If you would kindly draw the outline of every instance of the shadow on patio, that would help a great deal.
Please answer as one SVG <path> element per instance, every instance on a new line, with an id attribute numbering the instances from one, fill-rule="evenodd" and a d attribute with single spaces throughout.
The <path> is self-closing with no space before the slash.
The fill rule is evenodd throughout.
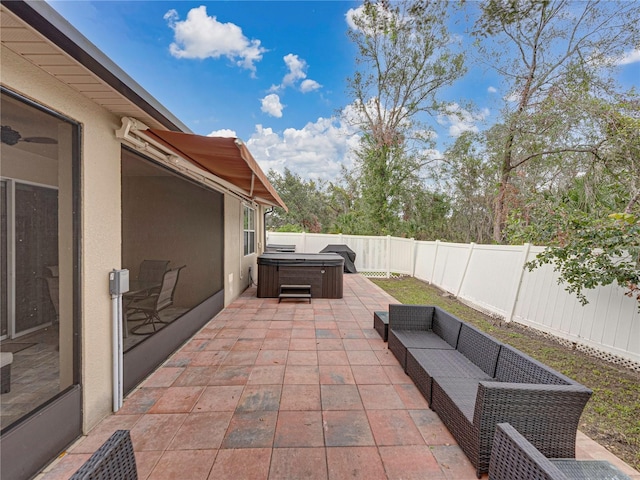
<path id="1" fill-rule="evenodd" d="M 140 479 L 345 479 L 476 479 L 474 469 L 438 417 L 431 409 L 373 328 L 373 311 L 385 309 L 397 301 L 360 275 L 344 275 L 344 299 L 314 299 L 311 304 L 257 298 L 253 287 L 219 314 L 128 397 L 119 413 L 109 416 L 37 478 L 49 480 L 68 478 L 117 429 L 131 429 Z M 640 475 L 585 435 L 578 433 L 577 457 L 608 460 L 636 480 Z"/>

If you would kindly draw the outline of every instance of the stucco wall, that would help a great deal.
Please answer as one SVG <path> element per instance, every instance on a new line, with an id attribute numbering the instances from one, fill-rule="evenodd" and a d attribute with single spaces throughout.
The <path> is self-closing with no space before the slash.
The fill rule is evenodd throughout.
<path id="1" fill-rule="evenodd" d="M 120 248 L 121 237 L 120 226 L 120 144 L 112 132 L 120 126 L 119 119 L 41 70 L 2 47 L 1 64 L 1 81 L 3 86 L 69 118 L 81 124 L 81 235 L 81 292 L 81 335 L 82 369 L 81 373 L 84 399 L 83 427 L 86 432 L 111 411 L 111 340 L 110 320 L 111 316 L 111 304 L 108 289 L 108 274 L 111 269 L 119 267 L 121 255 Z M 64 279 L 71 278 L 62 269 L 61 261 L 61 296 L 67 295 L 72 286 Z M 67 362 L 68 349 L 60 348 L 61 363 Z M 67 336 L 71 332 L 61 329 L 61 337 Z M 61 319 L 64 313 L 62 309 L 65 302 L 61 302 Z"/>
<path id="2" fill-rule="evenodd" d="M 225 279 L 225 306 L 229 304 L 251 285 L 251 280 L 249 276 L 249 269 L 251 267 L 253 280 L 257 280 L 257 256 L 262 246 L 262 207 L 253 206 L 256 210 L 256 253 L 244 257 L 243 228 L 243 208 L 244 204 L 239 198 L 226 194 L 225 199 Z"/>

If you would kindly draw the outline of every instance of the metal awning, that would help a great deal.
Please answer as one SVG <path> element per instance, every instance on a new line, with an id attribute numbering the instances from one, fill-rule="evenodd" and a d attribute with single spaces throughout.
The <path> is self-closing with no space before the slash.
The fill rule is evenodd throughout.
<path id="1" fill-rule="evenodd" d="M 287 208 L 285 204 L 271 184 L 248 149 L 241 140 L 234 138 L 212 137 L 150 128 L 146 130 L 137 130 L 137 135 L 141 134 L 171 150 L 189 162 L 237 187 L 247 197 L 259 203 Z"/>

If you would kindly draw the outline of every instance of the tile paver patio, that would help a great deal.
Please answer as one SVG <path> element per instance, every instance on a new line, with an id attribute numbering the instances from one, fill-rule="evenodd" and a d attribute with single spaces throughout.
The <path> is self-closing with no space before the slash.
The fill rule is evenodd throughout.
<path id="1" fill-rule="evenodd" d="M 312 304 L 257 298 L 253 287 L 227 307 L 126 398 L 122 409 L 101 422 L 39 476 L 39 480 L 67 479 L 117 428 L 131 429 L 140 479 L 295 479 L 342 480 L 346 478 L 475 480 L 475 471 L 435 412 L 434 413 L 373 328 L 373 311 L 385 309 L 397 301 L 360 275 L 344 275 L 344 299 L 313 299 Z M 577 458 L 607 459 L 637 480 L 640 475 L 583 434 L 578 433 Z"/>

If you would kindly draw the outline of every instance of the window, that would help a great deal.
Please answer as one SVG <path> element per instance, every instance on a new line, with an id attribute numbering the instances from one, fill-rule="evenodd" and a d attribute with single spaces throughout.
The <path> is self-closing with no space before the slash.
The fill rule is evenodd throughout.
<path id="1" fill-rule="evenodd" d="M 244 206 L 244 255 L 249 255 L 255 253 L 255 211 L 252 207 Z"/>

